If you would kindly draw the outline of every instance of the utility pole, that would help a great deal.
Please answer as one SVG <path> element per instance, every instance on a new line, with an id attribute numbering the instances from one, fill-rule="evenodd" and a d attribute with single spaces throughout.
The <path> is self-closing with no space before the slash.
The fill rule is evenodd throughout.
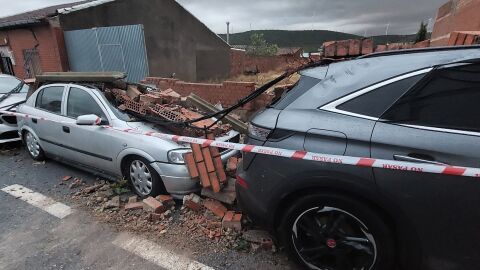
<path id="1" fill-rule="evenodd" d="M 226 23 L 227 25 L 227 44 L 231 45 L 230 44 L 230 22 L 227 21 Z"/>

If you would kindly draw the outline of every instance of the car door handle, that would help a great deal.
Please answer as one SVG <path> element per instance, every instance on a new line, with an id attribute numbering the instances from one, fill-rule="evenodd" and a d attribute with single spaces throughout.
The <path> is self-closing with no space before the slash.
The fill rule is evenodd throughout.
<path id="1" fill-rule="evenodd" d="M 35 124 L 37 124 L 38 120 L 36 118 L 32 118 L 32 122 Z"/>
<path id="2" fill-rule="evenodd" d="M 66 126 L 62 126 L 62 128 L 63 132 L 68 133 L 70 133 L 70 128 Z"/>
<path id="3" fill-rule="evenodd" d="M 420 155 L 423 157 L 415 157 L 415 154 L 410 154 L 407 156 L 395 154 L 394 157 L 394 159 L 398 161 L 402 161 L 418 163 L 424 163 L 438 165 L 442 165 L 444 166 L 449 164 L 447 164 L 435 161 L 434 158 L 428 155 Z"/>

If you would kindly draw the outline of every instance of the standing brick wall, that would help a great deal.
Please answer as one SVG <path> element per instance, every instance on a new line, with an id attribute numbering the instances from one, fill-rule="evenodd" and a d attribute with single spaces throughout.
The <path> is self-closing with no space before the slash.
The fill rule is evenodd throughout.
<path id="1" fill-rule="evenodd" d="M 230 76 L 235 76 L 240 75 L 247 71 L 248 72 L 257 71 L 263 73 L 280 70 L 285 70 L 290 67 L 295 67 L 307 61 L 298 56 L 289 55 L 275 56 L 258 56 L 248 55 L 245 51 L 236 49 L 232 49 L 230 55 L 231 60 L 230 69 L 231 69 Z"/>
<path id="2" fill-rule="evenodd" d="M 188 83 L 174 79 L 154 77 L 148 77 L 141 83 L 154 84 L 161 90 L 171 88 L 182 96 L 187 96 L 191 93 L 193 93 L 212 104 L 216 104 L 220 102 L 224 108 L 234 105 L 241 99 L 253 92 L 256 88 L 254 82 L 238 82 L 226 81 L 221 84 Z M 241 116 L 242 120 L 247 121 L 252 114 L 256 111 L 263 108 L 272 102 L 274 96 L 269 94 L 264 93 L 253 101 L 245 105 L 243 108 L 236 110 L 236 113 Z"/>
<path id="3" fill-rule="evenodd" d="M 23 49 L 34 49 L 36 45 L 39 53 L 40 65 L 43 72 L 51 72 L 66 71 L 67 69 L 66 64 L 62 65 L 61 54 L 57 41 L 61 36 L 53 31 L 59 31 L 55 30 L 48 25 L 42 25 L 29 28 L 23 28 L 8 30 L 0 30 L 0 36 L 6 36 L 8 40 L 7 46 L 12 50 L 15 60 L 15 64 L 13 68 L 16 76 L 20 78 L 25 78 L 24 59 Z"/>
<path id="4" fill-rule="evenodd" d="M 478 15 L 480 8 L 480 0 L 451 0 L 440 7 L 437 16 L 431 39 L 431 46 L 447 46 L 450 38 L 450 33 L 454 31 L 480 31 L 480 16 Z"/>

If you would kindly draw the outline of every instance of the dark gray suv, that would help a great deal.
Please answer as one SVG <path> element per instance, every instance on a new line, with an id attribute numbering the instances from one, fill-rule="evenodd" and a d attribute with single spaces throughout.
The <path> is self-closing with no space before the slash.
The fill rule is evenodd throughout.
<path id="1" fill-rule="evenodd" d="M 243 210 L 255 221 L 275 234 L 286 249 L 303 267 L 310 269 L 436 269 L 480 269 L 480 182 L 474 178 L 314 162 L 247 153 L 238 171 L 237 194 Z M 255 116 L 251 123 L 248 139 L 249 144 L 348 156 L 377 158 L 420 163 L 480 167 L 480 47 L 458 47 L 416 50 L 376 54 L 354 60 L 336 63 L 303 71 L 299 83 L 270 107 Z"/>

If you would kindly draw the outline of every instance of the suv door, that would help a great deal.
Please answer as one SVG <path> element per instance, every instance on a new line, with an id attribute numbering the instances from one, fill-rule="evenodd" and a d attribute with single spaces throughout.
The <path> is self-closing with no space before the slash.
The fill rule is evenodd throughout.
<path id="1" fill-rule="evenodd" d="M 372 135 L 371 156 L 375 158 L 431 163 L 439 163 L 457 166 L 480 167 L 480 86 L 480 65 L 458 65 L 437 69 L 408 92 L 389 109 L 376 124 Z M 480 203 L 480 182 L 474 178 L 438 174 L 434 174 L 397 170 L 381 169 L 375 168 L 374 173 L 379 189 L 389 197 L 400 207 L 399 214 L 406 215 L 414 231 L 406 231 L 407 236 L 415 236 L 415 242 L 410 242 L 408 248 L 420 251 L 423 259 L 421 269 L 477 269 L 480 264 L 480 212 L 477 208 Z M 406 226 L 400 225 L 400 231 L 405 231 Z"/>
<path id="2" fill-rule="evenodd" d="M 98 116 L 102 119 L 101 125 L 108 125 L 111 120 L 108 115 L 108 112 L 103 105 L 95 96 L 90 93 L 92 90 L 80 86 L 70 85 L 66 99 L 66 115 L 71 124 L 64 126 L 69 130 L 64 135 L 64 140 L 69 142 L 69 146 L 67 158 L 72 159 L 77 162 L 102 171 L 108 173 L 115 173 L 114 159 L 122 148 L 119 142 L 112 134 L 114 131 L 98 126 L 84 126 L 75 124 L 78 116 L 85 115 L 94 114 Z"/>
<path id="3" fill-rule="evenodd" d="M 65 89 L 64 85 L 52 85 L 42 88 L 37 96 L 35 103 L 35 107 L 33 115 L 56 121 L 62 121 L 65 119 L 62 115 L 62 107 Z M 42 148 L 48 154 L 61 155 L 63 151 L 63 148 L 59 142 L 58 137 L 62 132 L 62 126 L 57 122 L 37 120 L 38 119 L 29 119 L 26 124 L 31 127 L 39 138 Z"/>

